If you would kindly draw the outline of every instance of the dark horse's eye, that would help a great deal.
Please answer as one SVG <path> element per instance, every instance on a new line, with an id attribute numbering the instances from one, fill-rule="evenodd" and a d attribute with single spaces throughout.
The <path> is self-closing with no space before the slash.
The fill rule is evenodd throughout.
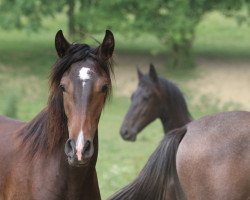
<path id="1" fill-rule="evenodd" d="M 101 89 L 102 94 L 103 93 L 106 93 L 108 90 L 108 85 L 103 85 Z"/>
<path id="2" fill-rule="evenodd" d="M 149 99 L 149 97 L 148 96 L 144 96 L 143 99 L 144 101 L 148 101 Z"/>
<path id="3" fill-rule="evenodd" d="M 134 92 L 131 96 L 131 100 L 133 100 L 135 98 L 135 94 Z"/>
<path id="4" fill-rule="evenodd" d="M 61 84 L 59 85 L 61 86 L 59 86 L 62 91 L 65 92 L 66 90 L 65 91 L 65 86 Z"/>

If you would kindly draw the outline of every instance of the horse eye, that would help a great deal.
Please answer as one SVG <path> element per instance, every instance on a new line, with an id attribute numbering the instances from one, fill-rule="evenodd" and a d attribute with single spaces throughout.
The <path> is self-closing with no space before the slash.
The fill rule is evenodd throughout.
<path id="1" fill-rule="evenodd" d="M 66 90 L 65 91 L 65 86 L 61 84 L 59 85 L 61 86 L 59 86 L 62 91 L 65 92 Z"/>
<path id="2" fill-rule="evenodd" d="M 101 89 L 102 94 L 103 93 L 106 93 L 108 90 L 108 85 L 103 85 Z"/>
<path id="3" fill-rule="evenodd" d="M 133 100 L 135 96 L 134 92 L 131 96 L 131 100 Z"/>
<path id="4" fill-rule="evenodd" d="M 149 97 L 148 96 L 144 96 L 143 99 L 144 101 L 148 101 L 149 99 Z"/>

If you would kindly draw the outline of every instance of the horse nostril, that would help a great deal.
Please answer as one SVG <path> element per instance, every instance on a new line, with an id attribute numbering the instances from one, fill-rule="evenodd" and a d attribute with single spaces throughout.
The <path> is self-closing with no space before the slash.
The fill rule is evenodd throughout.
<path id="1" fill-rule="evenodd" d="M 84 151 L 89 151 L 91 146 L 91 144 L 89 140 L 87 140 L 84 146 Z"/>
<path id="2" fill-rule="evenodd" d="M 126 129 L 124 129 L 120 131 L 120 133 L 123 137 L 127 137 L 128 135 L 128 130 Z"/>
<path id="3" fill-rule="evenodd" d="M 128 131 L 127 130 L 123 132 L 123 136 L 126 137 L 128 136 Z"/>
<path id="4" fill-rule="evenodd" d="M 91 141 L 89 140 L 87 140 L 84 145 L 83 152 L 82 150 L 82 155 L 86 158 L 88 158 L 92 156 L 93 152 L 93 147 L 91 146 L 93 146 Z"/>
<path id="5" fill-rule="evenodd" d="M 70 139 L 68 139 L 65 144 L 65 154 L 69 157 L 73 157 L 75 155 L 76 151 L 76 146 L 74 140 Z"/>

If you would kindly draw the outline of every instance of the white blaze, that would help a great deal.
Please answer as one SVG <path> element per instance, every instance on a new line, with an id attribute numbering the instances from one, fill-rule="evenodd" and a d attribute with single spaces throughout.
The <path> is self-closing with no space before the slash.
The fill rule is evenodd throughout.
<path id="1" fill-rule="evenodd" d="M 92 71 L 88 68 L 84 67 L 82 67 L 79 72 L 79 75 L 80 79 L 84 82 L 82 83 L 84 87 L 85 84 L 85 80 L 86 81 L 90 79 L 90 71 Z"/>
<path id="2" fill-rule="evenodd" d="M 84 144 L 83 146 L 84 138 L 83 131 L 81 130 L 78 136 L 76 143 L 76 154 L 79 162 L 80 160 L 81 162 L 82 156 L 82 152 L 83 148 Z"/>
<path id="3" fill-rule="evenodd" d="M 84 143 L 84 137 L 82 129 L 79 133 L 76 143 L 76 154 L 79 162 L 80 160 L 81 162 L 82 156 L 82 151 L 84 146 L 83 141 Z M 91 78 L 90 75 L 91 70 L 90 69 L 86 67 L 82 67 L 79 72 L 79 77 L 82 81 L 83 88 L 84 86 L 86 81 L 90 79 Z"/>

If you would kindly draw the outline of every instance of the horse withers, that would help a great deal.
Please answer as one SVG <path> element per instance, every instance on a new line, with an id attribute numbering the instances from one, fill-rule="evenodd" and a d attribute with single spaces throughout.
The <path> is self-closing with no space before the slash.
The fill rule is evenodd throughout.
<path id="1" fill-rule="evenodd" d="M 131 97 L 131 104 L 129 109 L 125 117 L 122 125 L 120 130 L 120 134 L 124 140 L 135 141 L 137 136 L 145 127 L 156 119 L 160 119 L 163 125 L 164 133 L 166 133 L 170 130 L 180 127 L 193 120 L 190 114 L 184 97 L 181 91 L 175 84 L 168 80 L 158 76 L 154 66 L 151 63 L 148 74 L 144 74 L 137 68 L 138 82 L 138 87 L 133 93 Z"/>
<path id="2" fill-rule="evenodd" d="M 58 31 L 55 37 L 55 45 L 59 58 L 53 67 L 50 76 L 50 93 L 47 107 L 42 110 L 37 116 L 27 123 L 0 116 L 0 199 L 7 200 L 84 200 L 100 200 L 100 195 L 95 167 L 98 153 L 98 125 L 100 116 L 106 100 L 111 89 L 112 57 L 114 46 L 114 38 L 112 32 L 107 30 L 102 43 L 97 48 L 93 48 L 86 44 L 70 44 L 63 35 L 62 31 Z"/>

